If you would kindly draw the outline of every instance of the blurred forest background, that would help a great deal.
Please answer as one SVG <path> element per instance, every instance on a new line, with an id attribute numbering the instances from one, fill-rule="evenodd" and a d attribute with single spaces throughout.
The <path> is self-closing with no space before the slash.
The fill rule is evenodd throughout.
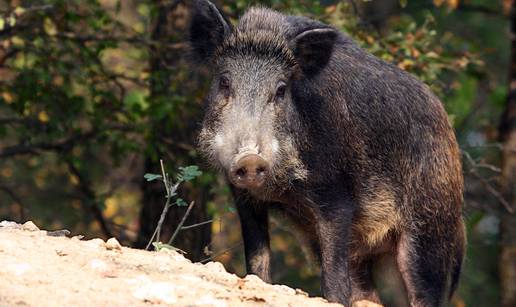
<path id="1" fill-rule="evenodd" d="M 174 244 L 195 261 L 217 260 L 223 262 L 228 270 L 240 274 L 245 272 L 240 228 L 227 187 L 222 177 L 209 169 L 195 148 L 195 139 L 202 117 L 202 99 L 209 82 L 208 68 L 194 66 L 188 60 L 188 46 L 185 41 L 191 2 L 184 0 L 0 0 L 0 220 L 33 221 L 43 229 L 69 229 L 74 234 L 84 234 L 88 237 L 116 237 L 124 244 L 144 248 L 153 232 L 165 203 L 165 189 L 160 181 L 145 181 L 144 173 L 161 173 L 159 158 L 173 178 L 180 166 L 197 165 L 204 173 L 194 180 L 181 185 L 177 194 L 187 202 L 196 201 L 185 225 L 207 222 L 181 231 Z M 372 53 L 418 76 L 440 96 L 455 128 L 462 151 L 466 184 L 465 207 L 469 245 L 460 287 L 453 301 L 455 306 L 516 306 L 516 218 L 512 212 L 515 198 L 516 110 L 516 81 L 515 4 L 509 0 L 319 0 L 273 0 L 261 1 L 225 0 L 216 2 L 234 21 L 251 4 L 261 4 L 288 13 L 305 15 L 330 23 L 346 32 Z M 295 238 L 280 219 L 272 218 L 273 280 L 318 294 L 318 270 L 307 263 Z M 173 205 L 163 225 L 162 238 L 168 240 L 185 213 L 186 206 Z"/>

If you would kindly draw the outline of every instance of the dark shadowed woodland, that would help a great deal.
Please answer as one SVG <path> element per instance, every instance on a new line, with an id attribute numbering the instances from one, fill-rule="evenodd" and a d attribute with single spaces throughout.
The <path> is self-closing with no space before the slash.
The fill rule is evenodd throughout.
<path id="1" fill-rule="evenodd" d="M 245 267 L 239 221 L 224 177 L 211 168 L 195 147 L 203 115 L 203 99 L 210 82 L 209 69 L 193 63 L 187 39 L 191 2 L 187 0 L 0 0 L 0 219 L 21 222 L 31 220 L 44 229 L 64 229 L 89 237 L 116 238 L 124 245 L 145 249 L 151 239 L 172 245 L 193 261 L 221 261 L 229 272 L 245 275 Z M 516 69 L 516 0 L 276 0 L 262 1 L 228 0 L 215 2 L 234 22 L 251 5 L 263 5 L 290 14 L 307 16 L 328 23 L 345 32 L 371 53 L 413 74 L 430 86 L 443 103 L 455 130 L 461 151 L 465 183 L 464 210 L 468 241 L 467 251 L 459 287 L 451 302 L 452 306 L 516 306 Z M 319 269 L 306 258 L 297 238 L 288 231 L 289 227 L 280 217 L 271 216 L 272 281 L 303 289 L 313 295 L 319 295 Z M 392 306 L 403 306 L 396 280 L 389 269 L 377 270 L 375 280 Z M 168 210 L 156 238 L 154 234 L 165 205 Z M 167 244 L 157 243 L 148 249 L 169 248 Z M 168 173 L 169 187 L 163 184 L 163 173 Z"/>

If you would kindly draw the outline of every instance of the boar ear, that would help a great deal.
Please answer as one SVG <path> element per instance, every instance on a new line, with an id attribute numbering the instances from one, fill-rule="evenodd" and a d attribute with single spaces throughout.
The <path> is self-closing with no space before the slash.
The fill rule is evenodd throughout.
<path id="1" fill-rule="evenodd" d="M 304 31 L 295 37 L 291 44 L 294 54 L 299 65 L 305 74 L 309 76 L 313 75 L 317 73 L 327 65 L 332 53 L 334 44 L 338 34 L 336 30 L 331 28 L 320 28 Z"/>
<path id="2" fill-rule="evenodd" d="M 203 62 L 209 62 L 211 59 L 217 47 L 221 44 L 225 37 L 231 33 L 232 28 L 229 22 L 222 12 L 212 3 L 207 0 L 193 0 L 190 28 L 190 42 L 196 57 Z"/>

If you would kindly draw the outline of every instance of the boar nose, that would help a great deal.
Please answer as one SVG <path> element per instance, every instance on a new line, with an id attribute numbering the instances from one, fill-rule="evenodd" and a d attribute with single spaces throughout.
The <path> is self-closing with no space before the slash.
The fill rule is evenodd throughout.
<path id="1" fill-rule="evenodd" d="M 254 189 L 258 188 L 262 186 L 265 180 L 269 167 L 268 163 L 262 158 L 258 155 L 254 154 L 250 154 L 243 157 L 238 160 L 236 164 L 231 173 L 231 178 L 233 182 L 237 187 L 247 189 Z"/>

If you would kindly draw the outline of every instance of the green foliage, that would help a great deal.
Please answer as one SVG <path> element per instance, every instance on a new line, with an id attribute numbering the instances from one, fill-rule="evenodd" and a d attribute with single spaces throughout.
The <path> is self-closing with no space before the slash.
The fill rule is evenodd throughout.
<path id="1" fill-rule="evenodd" d="M 180 167 L 180 172 L 177 176 L 178 181 L 190 181 L 199 176 L 202 175 L 202 172 L 198 170 L 198 166 L 194 165 L 189 166 L 185 167 Z"/>
<path id="2" fill-rule="evenodd" d="M 162 179 L 163 177 L 163 176 L 159 174 L 155 174 L 147 173 L 144 175 L 144 178 L 148 181 L 152 181 L 158 179 Z"/>

